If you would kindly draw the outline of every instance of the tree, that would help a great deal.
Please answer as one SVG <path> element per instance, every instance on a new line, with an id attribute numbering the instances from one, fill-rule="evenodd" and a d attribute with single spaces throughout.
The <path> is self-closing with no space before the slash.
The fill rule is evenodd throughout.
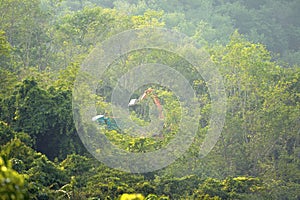
<path id="1" fill-rule="evenodd" d="M 24 181 L 24 176 L 18 173 L 14 170 L 13 170 L 11 166 L 11 163 L 7 158 L 3 157 L 5 158 L 0 157 L 0 184 L 1 182 L 0 194 L 1 200 L 9 200 L 18 199 L 22 200 L 29 199 L 24 185 L 25 179 Z"/>
<path id="2" fill-rule="evenodd" d="M 117 32 L 127 29 L 129 26 L 129 20 L 127 16 L 122 15 L 118 14 L 115 10 L 102 8 L 103 7 L 92 7 L 94 8 L 85 7 L 84 9 L 74 12 L 68 13 L 62 16 L 57 20 L 52 29 L 54 41 L 56 47 L 55 52 L 57 60 L 54 66 L 58 66 L 60 68 L 64 68 L 73 63 L 82 62 L 85 57 L 97 44 L 105 39 L 111 35 Z"/>
<path id="3" fill-rule="evenodd" d="M 76 132 L 73 122 L 71 96 L 71 92 L 68 90 L 56 89 L 52 87 L 45 89 L 40 88 L 36 81 L 26 79 L 16 87 L 15 93 L 3 100 L 0 108 L 3 110 L 2 119 L 9 124 L 17 132 L 24 132 L 30 135 L 30 136 L 34 141 L 35 149 L 44 153 L 51 159 L 57 157 L 60 159 L 64 159 L 68 153 L 75 152 L 80 152 L 84 151 L 82 144 Z M 67 151 L 65 146 L 69 147 Z M 36 113 L 33 115 L 30 113 Z"/>
<path id="4" fill-rule="evenodd" d="M 8 0 L 1 0 L 0 7 L 0 13 L 1 17 L 0 24 L 0 29 L 4 30 L 8 41 L 13 49 L 12 55 L 15 63 L 19 66 L 17 67 L 24 66 L 26 67 L 31 66 L 39 66 L 40 69 L 44 69 L 45 67 L 49 65 L 50 51 L 51 42 L 46 30 L 48 29 L 49 13 L 44 13 L 40 8 L 40 1 L 36 0 L 32 1 Z"/>
<path id="5" fill-rule="evenodd" d="M 289 70 L 282 69 L 274 62 L 272 62 L 270 54 L 262 44 L 253 44 L 242 39 L 237 35 L 233 35 L 231 42 L 218 53 L 212 53 L 213 59 L 219 66 L 225 79 L 225 83 L 228 97 L 228 104 L 227 121 L 224 128 L 223 133 L 217 146 L 223 154 L 224 160 L 223 166 L 226 166 L 228 174 L 232 175 L 236 174 L 258 176 L 267 171 L 270 177 L 276 177 L 275 173 L 278 169 L 276 164 L 280 154 L 285 154 L 284 145 L 292 138 L 296 139 L 297 131 L 299 126 L 297 124 L 299 112 L 298 113 L 297 95 L 299 92 L 293 90 L 298 87 L 297 81 L 299 74 L 298 69 L 292 69 L 294 74 L 291 79 Z M 276 156 L 275 160 L 270 160 L 271 155 Z M 289 144 L 289 148 L 294 148 L 294 146 Z M 295 164 L 298 162 L 296 158 Z"/>
<path id="6" fill-rule="evenodd" d="M 7 40 L 6 35 L 5 37 L 5 32 L 2 30 L 0 30 L 0 62 L 1 69 L 10 69 L 9 62 L 11 57 L 11 53 L 12 49 L 11 46 Z"/>

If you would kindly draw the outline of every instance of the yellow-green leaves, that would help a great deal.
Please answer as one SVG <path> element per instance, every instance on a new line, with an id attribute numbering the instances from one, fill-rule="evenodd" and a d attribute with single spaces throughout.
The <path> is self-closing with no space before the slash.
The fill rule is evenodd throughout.
<path id="1" fill-rule="evenodd" d="M 153 27 L 162 27 L 164 26 L 164 22 L 162 21 L 163 11 L 159 11 L 149 10 L 145 12 L 144 15 L 134 16 L 131 17 L 131 19 L 133 23 L 134 28 L 138 28 Z"/>
<path id="2" fill-rule="evenodd" d="M 144 196 L 141 194 L 123 194 L 120 199 L 121 200 L 144 200 Z"/>
<path id="3" fill-rule="evenodd" d="M 11 168 L 11 162 L 6 159 L 2 159 L 4 158 L 0 157 L 0 199 L 3 200 L 22 200 L 27 198 L 26 193 L 24 187 L 24 177 L 25 176 L 21 175 Z"/>

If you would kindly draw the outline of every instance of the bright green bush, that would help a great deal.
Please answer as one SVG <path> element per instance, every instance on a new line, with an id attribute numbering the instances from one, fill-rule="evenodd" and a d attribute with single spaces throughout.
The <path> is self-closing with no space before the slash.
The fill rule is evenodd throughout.
<path id="1" fill-rule="evenodd" d="M 25 181 L 24 176 L 18 173 L 14 170 L 13 170 L 11 166 L 11 162 L 5 158 L 0 157 L 0 199 L 3 200 L 21 200 L 28 199 L 28 197 L 25 189 L 24 186 Z"/>

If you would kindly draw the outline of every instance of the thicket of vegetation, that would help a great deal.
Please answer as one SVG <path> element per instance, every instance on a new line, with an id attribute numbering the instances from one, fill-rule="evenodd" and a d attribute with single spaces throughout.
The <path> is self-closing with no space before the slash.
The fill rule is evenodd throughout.
<path id="1" fill-rule="evenodd" d="M 300 199 L 300 59 L 300 42 L 299 1 L 295 0 L 283 1 L 268 0 L 258 1 L 245 0 L 233 1 L 209 0 L 179 1 L 154 0 L 148 1 L 108 1 L 84 0 L 78 1 L 30 0 L 0 0 L 0 186 L 0 199 L 165 199 Z M 201 105 L 201 113 L 197 135 L 191 147 L 171 165 L 160 170 L 143 174 L 132 174 L 109 168 L 91 156 L 82 143 L 75 128 L 72 111 L 72 95 L 73 85 L 81 63 L 97 44 L 115 34 L 125 30 L 149 27 L 164 27 L 180 31 L 188 35 L 203 46 L 223 77 L 227 96 L 227 107 L 226 120 L 221 136 L 212 151 L 205 158 L 199 158 L 199 145 L 210 126 L 209 121 L 211 101 L 203 78 L 190 73 L 190 67 L 183 58 L 173 54 L 154 50 L 143 50 L 124 55 L 110 67 L 117 69 L 126 69 L 144 63 L 160 63 L 171 66 L 182 73 L 190 75 L 189 80 L 197 94 L 197 98 Z M 166 145 L 176 133 L 180 112 L 179 103 L 172 92 L 157 85 L 146 85 L 155 88 L 163 105 L 171 114 L 166 117 L 162 134 L 165 138 L 134 138 L 114 130 L 105 130 L 104 134 L 117 145 L 130 152 L 149 152 Z M 111 90 L 114 86 L 116 76 L 114 70 L 106 72 L 110 75 L 103 83 L 97 94 L 98 113 L 106 112 L 110 104 Z M 144 115 L 145 110 L 139 109 L 133 117 L 137 123 L 148 124 L 148 117 Z M 145 87 L 133 94 L 139 96 Z"/>

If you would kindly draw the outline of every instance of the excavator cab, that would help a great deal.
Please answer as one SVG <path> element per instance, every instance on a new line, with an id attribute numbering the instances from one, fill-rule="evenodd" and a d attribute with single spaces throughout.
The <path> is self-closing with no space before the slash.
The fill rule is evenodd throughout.
<path id="1" fill-rule="evenodd" d="M 131 99 L 128 105 L 129 107 L 132 106 L 136 105 L 138 103 L 138 99 Z"/>

